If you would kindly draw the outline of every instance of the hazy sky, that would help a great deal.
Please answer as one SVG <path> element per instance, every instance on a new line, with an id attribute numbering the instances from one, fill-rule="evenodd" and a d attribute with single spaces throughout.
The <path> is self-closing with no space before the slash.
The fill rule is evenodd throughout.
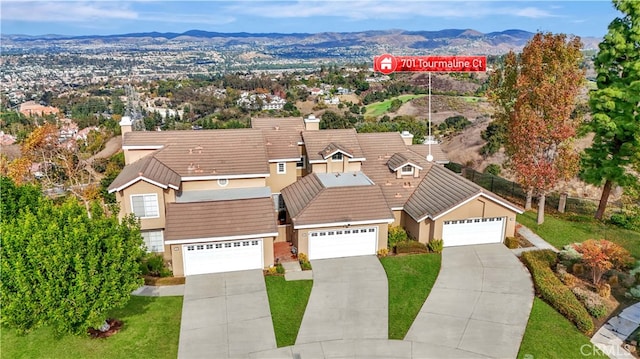
<path id="1" fill-rule="evenodd" d="M 408 30 L 437 30 L 451 28 L 465 29 L 469 28 L 484 32 L 517 29 L 602 37 L 606 32 L 608 24 L 619 14 L 610 1 L 437 1 L 415 0 L 362 1 L 354 0 L 314 1 L 310 0 L 294 1 L 153 1 L 146 0 L 130 1 L 40 1 L 0 0 L 0 33 L 37 35 L 46 34 L 79 35 L 99 35 L 154 31 L 163 32 L 182 32 L 193 29 L 221 32 L 279 32 L 283 33 L 302 32 L 312 33 L 328 31 L 343 32 L 370 30 L 403 29 Z"/>

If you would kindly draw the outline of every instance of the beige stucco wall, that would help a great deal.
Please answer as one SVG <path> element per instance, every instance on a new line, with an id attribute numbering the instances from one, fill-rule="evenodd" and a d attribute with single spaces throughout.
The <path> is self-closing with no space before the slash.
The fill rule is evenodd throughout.
<path id="1" fill-rule="evenodd" d="M 184 276 L 184 266 L 182 249 L 184 244 L 176 244 L 170 246 L 171 258 L 173 273 L 174 277 L 179 277 Z M 264 268 L 267 268 L 274 264 L 274 237 L 263 237 L 263 260 Z"/>
<path id="2" fill-rule="evenodd" d="M 192 191 L 203 190 L 224 189 L 239 188 L 260 187 L 266 187 L 266 179 L 262 177 L 260 178 L 236 179 L 229 179 L 227 185 L 223 187 L 218 184 L 218 180 L 185 181 L 183 181 L 181 185 L 182 191 Z"/>
<path id="3" fill-rule="evenodd" d="M 156 229 L 161 229 L 165 227 L 165 207 L 164 190 L 161 188 L 144 181 L 139 181 L 119 192 L 116 197 L 120 206 L 120 218 L 132 213 L 131 200 L 131 195 L 152 194 L 156 194 L 158 199 L 159 217 L 155 218 L 140 218 L 141 230 Z"/>
<path id="4" fill-rule="evenodd" d="M 404 212 L 401 210 L 396 210 L 392 211 L 394 219 L 394 222 L 390 225 L 395 226 L 402 226 L 403 224 L 402 220 L 402 216 Z"/>
<path id="5" fill-rule="evenodd" d="M 311 164 L 311 171 L 315 173 L 327 173 L 327 164 L 325 163 L 313 163 L 315 164 Z"/>
<path id="6" fill-rule="evenodd" d="M 367 227 L 371 227 L 375 226 L 378 227 L 378 242 L 377 246 L 378 250 L 380 249 L 387 248 L 388 228 L 388 223 L 383 223 L 381 224 L 362 225 L 354 226 L 347 226 L 327 227 L 308 229 L 304 229 L 294 230 L 293 241 L 293 245 L 297 247 L 299 253 L 303 253 L 308 254 L 308 242 L 309 232 L 330 230 L 335 229 L 335 230 L 353 228 Z"/>
<path id="7" fill-rule="evenodd" d="M 515 233 L 515 212 L 512 211 L 484 197 L 480 197 L 458 208 L 442 217 L 438 218 L 435 222 L 433 238 L 442 238 L 443 221 L 475 218 L 506 217 L 506 224 L 505 237 L 513 237 Z"/>
<path id="8" fill-rule="evenodd" d="M 153 152 L 158 151 L 153 149 L 145 150 L 136 150 L 126 149 L 124 150 L 123 150 L 125 161 L 125 165 L 128 164 L 132 163 Z"/>
<path id="9" fill-rule="evenodd" d="M 277 174 L 277 163 L 269 163 L 270 171 L 270 176 L 266 180 L 266 185 L 270 187 L 272 193 L 280 193 L 283 188 L 295 182 L 298 176 L 297 174 L 298 172 L 296 168 L 296 162 L 285 162 L 285 174 Z"/>
<path id="10" fill-rule="evenodd" d="M 346 172 L 352 172 L 361 171 L 361 163 L 360 161 L 357 161 L 353 162 L 346 162 L 347 170 Z"/>
<path id="11" fill-rule="evenodd" d="M 275 239 L 274 242 L 286 242 L 288 238 L 289 227 L 291 227 L 291 225 L 278 225 L 278 235 Z"/>
<path id="12" fill-rule="evenodd" d="M 403 219 L 402 217 L 403 227 L 410 238 L 426 244 L 431 237 L 430 233 L 431 233 L 433 226 L 431 220 L 429 219 L 424 220 L 418 223 L 412 217 L 405 213 L 403 213 Z"/>

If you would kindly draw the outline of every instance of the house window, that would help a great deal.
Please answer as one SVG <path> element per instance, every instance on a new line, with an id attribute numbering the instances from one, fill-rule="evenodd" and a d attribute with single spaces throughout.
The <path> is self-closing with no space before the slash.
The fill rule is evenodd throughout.
<path id="1" fill-rule="evenodd" d="M 228 179 L 224 178 L 221 178 L 220 180 L 219 178 L 217 182 L 220 187 L 226 187 L 228 184 Z"/>
<path id="2" fill-rule="evenodd" d="M 302 169 L 306 168 L 306 160 L 305 156 L 301 156 L 299 161 L 296 164 L 296 168 L 298 169 Z"/>
<path id="3" fill-rule="evenodd" d="M 162 231 L 158 230 L 159 231 L 145 231 L 141 232 L 142 238 L 143 236 L 145 246 L 148 252 L 157 252 L 159 253 L 164 252 L 164 246 L 163 235 Z"/>
<path id="4" fill-rule="evenodd" d="M 277 173 L 280 174 L 285 174 L 286 172 L 286 164 L 283 162 L 278 162 L 277 165 Z"/>
<path id="5" fill-rule="evenodd" d="M 401 170 L 401 174 L 406 175 L 410 175 L 414 173 L 414 167 L 410 165 L 404 165 Z"/>
<path id="6" fill-rule="evenodd" d="M 336 152 L 336 153 L 332 155 L 331 159 L 333 160 L 331 161 L 342 161 L 343 159 L 343 154 L 340 152 Z"/>
<path id="7" fill-rule="evenodd" d="M 142 195 L 131 195 L 131 202 L 132 210 L 135 216 L 139 218 L 150 218 L 159 217 L 159 213 L 158 202 L 157 194 L 146 194 Z"/>

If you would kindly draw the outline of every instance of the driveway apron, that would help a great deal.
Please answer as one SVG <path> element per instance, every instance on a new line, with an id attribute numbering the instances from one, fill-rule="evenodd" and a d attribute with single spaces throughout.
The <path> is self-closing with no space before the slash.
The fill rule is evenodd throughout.
<path id="1" fill-rule="evenodd" d="M 245 358 L 253 352 L 276 348 L 276 344 L 264 278 L 261 270 L 244 271 L 190 276 L 186 278 L 178 352 L 178 358 Z"/>
<path id="2" fill-rule="evenodd" d="M 311 343 L 323 341 L 358 339 L 388 339 L 388 289 L 385 271 L 376 256 L 360 256 L 356 257 L 316 260 L 312 261 L 314 283 L 295 344 Z"/>
<path id="3" fill-rule="evenodd" d="M 523 337 L 532 305 L 534 292 L 528 271 L 515 256 L 502 244 L 490 244 L 444 248 L 441 270 L 433 288 L 406 336 L 405 340 L 446 347 L 450 357 L 481 357 L 516 358 Z"/>

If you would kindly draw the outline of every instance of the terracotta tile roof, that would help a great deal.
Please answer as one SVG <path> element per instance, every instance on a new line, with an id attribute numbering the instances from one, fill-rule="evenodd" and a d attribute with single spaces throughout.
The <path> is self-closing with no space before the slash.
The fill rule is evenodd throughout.
<path id="1" fill-rule="evenodd" d="M 312 161 L 326 161 L 321 153 L 332 143 L 337 146 L 342 150 L 350 154 L 355 158 L 364 158 L 364 155 L 360 146 L 355 129 L 338 129 L 334 130 L 304 131 L 302 134 L 309 160 Z"/>
<path id="2" fill-rule="evenodd" d="M 171 203 L 167 204 L 165 240 L 171 240 L 224 237 L 235 236 L 247 236 L 261 234 L 277 234 L 276 220 L 273 200 L 268 197 L 266 198 L 186 203 Z"/>
<path id="3" fill-rule="evenodd" d="M 267 154 L 265 143 L 261 130 L 251 129 L 234 129 L 230 130 L 175 131 L 157 132 L 136 131 L 125 134 L 124 146 L 164 146 L 159 151 L 152 153 L 154 157 L 183 177 L 206 176 L 254 175 L 269 174 Z"/>
<path id="4" fill-rule="evenodd" d="M 411 195 L 428 170 L 431 166 L 431 164 L 422 159 L 416 154 L 408 149 L 399 133 L 395 132 L 389 132 L 385 133 L 366 133 L 358 134 L 358 139 L 362 149 L 367 159 L 362 165 L 362 171 L 372 180 L 381 187 L 386 200 L 391 208 L 401 208 Z M 416 178 L 408 176 L 398 179 L 395 172 L 390 169 L 388 163 L 391 158 L 398 153 L 403 157 L 409 159 L 416 164 L 423 168 L 419 173 L 419 177 Z"/>
<path id="5" fill-rule="evenodd" d="M 302 118 L 296 117 L 284 117 L 280 118 L 270 117 L 265 117 L 261 118 L 251 118 L 251 124 L 252 128 L 259 129 L 273 129 L 288 130 L 292 130 L 300 132 L 304 130 L 304 123 Z"/>
<path id="6" fill-rule="evenodd" d="M 266 147 L 268 159 L 274 160 L 300 158 L 300 150 L 298 144 L 302 139 L 299 131 L 291 130 L 262 130 Z"/>
<path id="7" fill-rule="evenodd" d="M 431 144 L 431 153 L 434 158 L 434 161 L 438 163 L 449 163 L 449 160 L 446 154 L 442 149 L 441 144 Z M 425 159 L 429 152 L 429 146 L 424 144 L 413 145 L 409 146 L 409 149 L 416 153 Z"/>
<path id="8" fill-rule="evenodd" d="M 180 187 L 181 178 L 178 174 L 156 158 L 151 154 L 125 167 L 115 179 L 108 188 L 109 192 L 117 191 L 121 189 L 137 179 L 145 180 L 148 182 L 154 182 L 158 184 L 176 189 Z"/>
<path id="9" fill-rule="evenodd" d="M 282 190 L 282 195 L 295 228 L 299 226 L 365 221 L 377 221 L 384 222 L 393 220 L 393 216 L 379 186 L 373 185 L 334 187 L 325 188 L 315 174 L 310 174 Z"/>

